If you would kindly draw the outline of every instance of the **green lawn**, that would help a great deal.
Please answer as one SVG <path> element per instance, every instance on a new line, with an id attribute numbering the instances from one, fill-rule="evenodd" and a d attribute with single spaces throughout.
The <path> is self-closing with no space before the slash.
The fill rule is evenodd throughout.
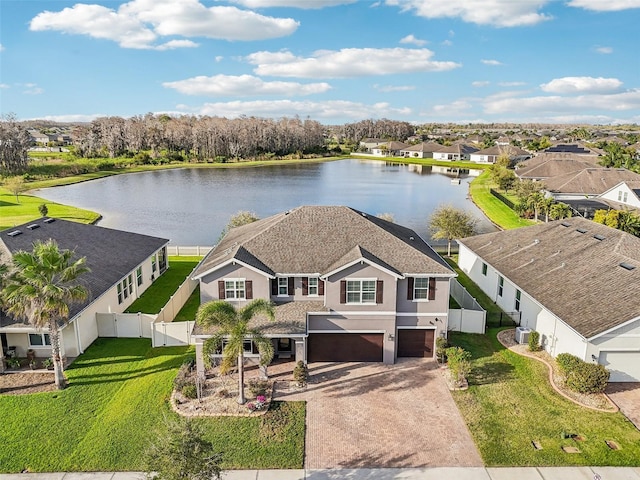
<path id="1" fill-rule="evenodd" d="M 490 193 L 491 181 L 489 171 L 485 170 L 482 174 L 470 183 L 469 190 L 471 196 L 474 202 L 485 214 L 493 223 L 504 229 L 511 229 L 535 224 L 530 220 L 520 218 L 515 212 L 497 198 Z"/>
<path id="2" fill-rule="evenodd" d="M 42 218 L 37 207 L 46 202 L 48 209 L 48 216 L 58 218 L 85 223 L 91 223 L 95 221 L 99 218 L 99 214 L 85 210 L 52 202 L 32 195 L 20 194 L 18 203 L 15 195 L 10 192 L 5 188 L 0 187 L 0 230 L 2 230 Z"/>
<path id="3" fill-rule="evenodd" d="M 620 413 L 602 413 L 576 405 L 558 394 L 549 384 L 547 367 L 540 362 L 516 354 L 502 347 L 496 339 L 497 329 L 491 329 L 487 335 L 477 335 L 451 332 L 450 339 L 452 344 L 463 347 L 473 354 L 473 369 L 469 379 L 469 390 L 453 392 L 454 398 L 469 428 L 484 461 L 487 466 L 555 466 L 588 465 L 640 466 L 640 431 Z M 577 446 L 582 453 L 568 454 L 563 452 L 562 446 Z M 604 440 L 613 440 L 622 447 L 615 452 L 607 447 Z M 562 432 L 583 436 L 583 441 L 561 438 Z M 532 440 L 542 444 L 542 450 L 533 449 Z"/>
<path id="4" fill-rule="evenodd" d="M 194 352 L 186 347 L 165 347 L 152 349 L 148 339 L 99 339 L 66 371 L 70 386 L 65 391 L 20 396 L 0 395 L 0 473 L 17 473 L 27 469 L 32 472 L 79 471 L 127 471 L 141 469 L 141 455 L 151 439 L 162 431 L 164 416 L 174 416 L 167 403 L 178 367 Z M 300 402 L 274 403 L 273 408 L 264 417 L 201 418 L 208 436 L 224 455 L 223 467 L 248 469 L 303 468 L 305 403 Z"/>
<path id="5" fill-rule="evenodd" d="M 175 322 L 184 321 L 194 321 L 196 313 L 200 305 L 200 286 L 198 285 L 193 292 L 185 304 L 175 317 L 173 321 Z"/>
<path id="6" fill-rule="evenodd" d="M 190 256 L 171 256 L 169 259 L 169 269 L 164 273 L 137 299 L 128 307 L 125 313 L 135 313 L 139 312 L 151 314 L 157 314 L 168 301 L 178 288 L 192 271 L 201 259 L 200 257 Z"/>

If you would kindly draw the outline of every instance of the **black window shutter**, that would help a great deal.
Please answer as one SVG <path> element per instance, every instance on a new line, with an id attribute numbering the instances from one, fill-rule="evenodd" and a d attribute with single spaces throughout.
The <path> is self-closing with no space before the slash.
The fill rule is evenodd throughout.
<path id="1" fill-rule="evenodd" d="M 253 293 L 252 284 L 252 280 L 246 280 L 245 283 L 245 298 L 248 300 L 253 299 Z"/>
<path id="2" fill-rule="evenodd" d="M 288 295 L 293 296 L 295 293 L 294 277 L 288 277 Z"/>
<path id="3" fill-rule="evenodd" d="M 436 290 L 436 279 L 432 277 L 429 278 L 428 295 L 428 299 L 431 300 L 435 300 Z"/>
<path id="4" fill-rule="evenodd" d="M 308 277 L 302 277 L 302 294 L 303 296 L 307 296 L 308 294 Z"/>
<path id="5" fill-rule="evenodd" d="M 278 294 L 278 280 L 277 278 L 271 280 L 271 293 L 273 296 L 277 296 Z"/>
<path id="6" fill-rule="evenodd" d="M 341 304 L 345 304 L 346 302 L 346 280 L 341 280 L 340 283 L 340 302 Z"/>
<path id="7" fill-rule="evenodd" d="M 219 299 L 223 299 L 222 300 L 226 298 L 225 293 L 225 283 L 223 280 L 219 280 L 218 283 L 218 287 Z"/>
<path id="8" fill-rule="evenodd" d="M 407 300 L 413 300 L 414 298 L 414 277 L 408 277 L 407 298 Z"/>
<path id="9" fill-rule="evenodd" d="M 383 283 L 385 283 L 381 280 L 377 280 L 376 285 L 376 304 L 380 304 L 383 303 Z"/>
<path id="10" fill-rule="evenodd" d="M 322 296 L 323 294 L 324 296 L 324 289 L 325 283 L 324 281 L 319 279 L 318 282 L 318 295 Z"/>

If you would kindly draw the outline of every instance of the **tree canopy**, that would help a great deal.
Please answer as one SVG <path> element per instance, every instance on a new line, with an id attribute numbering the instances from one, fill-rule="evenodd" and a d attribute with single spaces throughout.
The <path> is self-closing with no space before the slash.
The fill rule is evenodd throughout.
<path id="1" fill-rule="evenodd" d="M 453 239 L 467 237 L 473 235 L 475 232 L 477 220 L 469 213 L 463 210 L 450 205 L 441 205 L 435 209 L 430 218 L 429 223 L 429 228 L 432 233 L 432 239 L 446 239 L 448 243 L 448 255 L 451 256 L 451 243 Z"/>

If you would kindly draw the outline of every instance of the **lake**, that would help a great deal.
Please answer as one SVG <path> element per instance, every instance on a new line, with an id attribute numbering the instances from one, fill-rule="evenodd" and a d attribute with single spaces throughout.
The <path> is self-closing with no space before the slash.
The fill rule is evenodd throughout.
<path id="1" fill-rule="evenodd" d="M 411 228 L 428 241 L 428 217 L 439 204 L 448 203 L 468 211 L 478 219 L 478 229 L 482 232 L 495 231 L 494 227 L 468 197 L 468 184 L 480 171 L 449 172 L 443 167 L 392 164 L 381 161 L 348 159 L 329 162 L 225 169 L 185 168 L 118 175 L 72 185 L 42 189 L 36 193 L 45 199 L 98 212 L 103 216 L 98 225 L 171 239 L 171 245 L 214 245 L 232 215 L 243 209 L 254 212 L 261 218 L 302 205 L 347 205 L 374 215 L 385 213 L 393 214 L 395 222 Z M 452 184 L 453 177 L 460 178 L 460 184 Z"/>

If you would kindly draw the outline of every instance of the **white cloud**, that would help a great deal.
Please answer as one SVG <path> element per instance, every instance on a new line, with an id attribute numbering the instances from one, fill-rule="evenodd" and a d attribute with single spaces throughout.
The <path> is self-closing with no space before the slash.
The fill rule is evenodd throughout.
<path id="1" fill-rule="evenodd" d="M 441 41 L 441 45 L 446 46 L 452 46 L 453 44 L 453 42 L 449 40 L 444 40 L 442 43 Z"/>
<path id="2" fill-rule="evenodd" d="M 400 7 L 402 11 L 413 11 L 418 16 L 428 18 L 459 18 L 466 22 L 484 25 L 492 25 L 500 27 L 509 27 L 533 25 L 551 19 L 551 16 L 538 11 L 551 0 L 483 0 L 479 1 L 459 0 L 385 0 L 387 5 Z"/>
<path id="3" fill-rule="evenodd" d="M 622 82 L 616 78 L 590 77 L 564 77 L 562 78 L 554 79 L 547 83 L 539 86 L 544 92 L 564 94 L 571 93 L 604 93 L 616 91 L 622 86 Z"/>
<path id="4" fill-rule="evenodd" d="M 492 59 L 482 59 L 481 62 L 482 63 L 486 65 L 493 66 L 498 66 L 503 65 L 500 61 Z"/>
<path id="5" fill-rule="evenodd" d="M 216 56 L 215 58 L 215 62 L 219 63 L 220 62 L 225 58 L 222 56 Z"/>
<path id="6" fill-rule="evenodd" d="M 232 76 L 224 75 L 218 75 L 210 77 L 199 76 L 183 80 L 163 83 L 164 87 L 175 89 L 181 93 L 188 95 L 227 96 L 243 97 L 250 96 L 273 95 L 296 96 L 323 93 L 331 89 L 329 83 L 317 83 L 303 84 L 295 82 L 284 82 L 280 81 L 266 82 L 257 77 L 249 75 Z"/>
<path id="7" fill-rule="evenodd" d="M 5 48 L 1 43 L 0 45 L 0 52 L 4 51 L 5 49 Z"/>
<path id="8" fill-rule="evenodd" d="M 0 89 L 7 89 L 11 87 L 8 84 L 0 83 Z"/>
<path id="9" fill-rule="evenodd" d="M 513 81 L 511 82 L 499 82 L 498 85 L 504 87 L 509 87 L 522 86 L 526 85 L 526 82 L 517 81 Z"/>
<path id="10" fill-rule="evenodd" d="M 377 85 L 377 84 L 373 86 L 375 90 L 381 92 L 386 93 L 391 92 L 412 91 L 416 89 L 416 87 L 414 86 L 407 85 L 403 86 L 387 85 Z"/>
<path id="11" fill-rule="evenodd" d="M 635 89 L 624 92 L 611 94 L 591 94 L 575 96 L 562 96 L 558 95 L 548 96 L 499 98 L 486 98 L 484 104 L 484 112 L 491 114 L 504 114 L 516 112 L 522 117 L 543 113 L 547 115 L 565 115 L 575 112 L 582 114 L 595 111 L 618 112 L 640 109 L 640 89 Z"/>
<path id="12" fill-rule="evenodd" d="M 190 107 L 183 105 L 176 106 L 183 114 L 186 112 L 194 114 L 230 117 L 238 117 L 243 115 L 269 117 L 295 116 L 296 115 L 326 120 L 328 119 L 342 122 L 344 118 L 357 120 L 375 117 L 379 118 L 400 117 L 405 117 L 412 114 L 412 110 L 406 107 L 402 108 L 394 107 L 387 103 L 366 104 L 348 101 L 335 101 L 321 102 L 281 100 L 277 101 L 254 101 L 246 102 L 238 101 L 222 103 L 207 103 L 199 107 Z"/>
<path id="13" fill-rule="evenodd" d="M 603 47 L 596 47 L 595 50 L 598 53 L 605 54 L 609 54 L 613 53 L 613 48 L 611 47 L 607 47 L 601 46 Z"/>
<path id="14" fill-rule="evenodd" d="M 417 46 L 423 46 L 428 43 L 427 42 L 427 41 L 420 39 L 416 38 L 413 34 L 411 34 L 402 38 L 400 41 L 401 44 L 413 44 Z"/>
<path id="15" fill-rule="evenodd" d="M 595 11 L 618 11 L 630 9 L 640 8 L 640 0 L 572 0 L 568 2 L 569 6 Z"/>
<path id="16" fill-rule="evenodd" d="M 40 95 L 45 92 L 43 91 L 45 90 L 40 87 L 35 87 L 35 86 L 27 89 L 22 92 L 23 94 L 32 95 Z"/>
<path id="17" fill-rule="evenodd" d="M 247 62 L 257 66 L 253 72 L 259 75 L 306 78 L 347 78 L 365 76 L 406 73 L 447 71 L 460 67 L 459 63 L 435 61 L 430 60 L 434 53 L 427 49 L 414 49 L 392 48 L 381 49 L 367 48 L 350 48 L 337 51 L 324 50 L 315 52 L 313 56 L 305 58 L 294 56 L 290 51 L 270 52 L 264 51 L 253 53 L 246 57 Z"/>
<path id="18" fill-rule="evenodd" d="M 74 114 L 54 115 L 50 115 L 38 117 L 34 117 L 29 119 L 24 119 L 33 121 L 38 120 L 45 120 L 49 121 L 65 123 L 82 122 L 90 122 L 98 118 L 107 116 L 109 116 L 105 114 L 100 113 L 96 114 Z"/>
<path id="19" fill-rule="evenodd" d="M 116 41 L 123 48 L 163 50 L 197 46 L 194 42 L 186 40 L 172 40 L 160 45 L 153 45 L 162 36 L 202 37 L 229 40 L 256 40 L 286 36 L 294 32 L 300 24 L 293 19 L 268 17 L 249 11 L 229 6 L 218 6 L 206 7 L 197 0 L 133 0 L 123 4 L 116 10 L 99 5 L 79 3 L 58 12 L 44 11 L 35 16 L 30 23 L 30 29 L 34 31 L 49 30 L 72 34 L 87 35 L 94 38 Z"/>
<path id="20" fill-rule="evenodd" d="M 473 81 L 471 85 L 475 87 L 482 87 L 490 85 L 491 82 L 487 81 Z"/>
<path id="21" fill-rule="evenodd" d="M 323 8 L 354 3 L 358 0 L 230 0 L 234 3 L 253 9 L 275 7 L 287 7 L 305 9 L 319 9 Z"/>
<path id="22" fill-rule="evenodd" d="M 453 116 L 463 114 L 468 114 L 473 107 L 473 105 L 467 100 L 462 99 L 460 100 L 454 101 L 448 104 L 442 104 L 433 106 L 433 114 L 446 115 Z"/>

